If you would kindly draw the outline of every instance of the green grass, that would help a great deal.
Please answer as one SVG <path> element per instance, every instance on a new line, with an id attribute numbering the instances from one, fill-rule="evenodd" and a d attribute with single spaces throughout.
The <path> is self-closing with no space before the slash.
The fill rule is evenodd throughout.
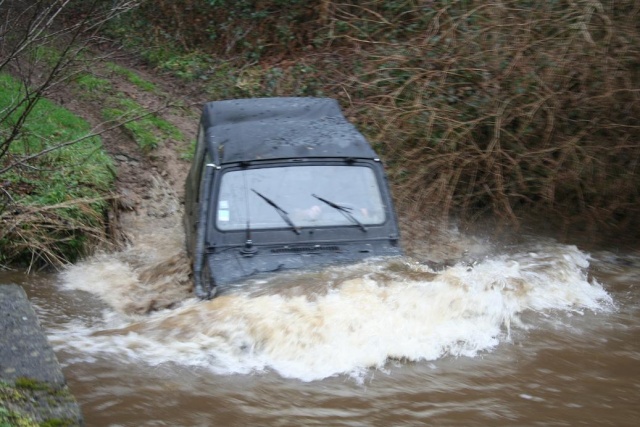
<path id="1" fill-rule="evenodd" d="M 61 60 L 62 56 L 62 52 L 58 49 L 50 44 L 39 44 L 35 46 L 35 48 L 31 49 L 31 53 L 34 60 L 45 64 L 50 67 L 54 66 Z"/>
<path id="2" fill-rule="evenodd" d="M 91 137 L 81 142 L 52 152 L 37 159 L 38 170 L 29 172 L 12 170 L 15 178 L 33 181 L 39 190 L 34 194 L 24 196 L 21 201 L 31 204 L 49 204 L 58 203 L 69 197 L 75 198 L 88 197 L 96 197 L 109 190 L 113 180 L 112 162 L 104 151 L 99 137 Z M 74 140 L 89 134 L 91 130 L 87 122 L 65 109 L 60 107 L 45 98 L 37 103 L 24 126 L 19 137 L 12 146 L 10 152 L 14 155 L 33 155 L 40 151 L 65 142 Z M 0 77 L 0 109 L 5 109 L 20 92 L 19 84 L 7 75 Z M 44 182 L 38 180 L 46 175 Z M 12 117 L 7 122 L 13 122 Z"/>
<path id="3" fill-rule="evenodd" d="M 86 93 L 94 94 L 99 95 L 104 95 L 110 93 L 112 90 L 112 86 L 110 81 L 102 78 L 96 77 L 95 75 L 87 73 L 82 73 L 76 78 L 75 83 Z"/>
<path id="4" fill-rule="evenodd" d="M 124 124 L 124 128 L 128 131 L 140 147 L 146 151 L 150 151 L 158 146 L 159 142 L 169 138 L 179 140 L 183 139 L 183 135 L 178 128 L 155 114 L 150 114 L 138 119 Z M 112 102 L 114 106 L 103 109 L 103 117 L 107 120 L 126 120 L 147 113 L 147 110 L 131 99 L 120 96 Z"/>
<path id="5" fill-rule="evenodd" d="M 195 155 L 196 142 L 194 139 L 191 143 L 180 151 L 180 159 L 187 161 L 192 161 Z"/>
<path id="6" fill-rule="evenodd" d="M 21 169 L 19 173 L 16 169 L 11 171 L 16 179 L 33 180 L 39 191 L 34 194 L 26 195 L 19 200 L 29 204 L 49 204 L 61 202 L 66 198 L 96 197 L 110 190 L 114 179 L 112 161 L 102 149 L 101 139 L 96 136 L 52 152 L 37 159 L 37 170 L 27 171 Z M 41 99 L 34 108 L 23 128 L 20 136 L 11 147 L 10 152 L 14 155 L 32 155 L 44 149 L 83 137 L 91 132 L 89 124 L 78 116 L 46 99 Z M 9 106 L 16 97 L 20 96 L 21 90 L 19 83 L 7 75 L 0 75 L 0 111 Z M 15 115 L 0 125 L 11 124 L 15 119 Z M 37 182 L 46 175 L 44 182 Z"/>
<path id="7" fill-rule="evenodd" d="M 45 390 L 50 391 L 52 387 L 48 384 L 31 378 L 24 377 L 20 377 L 15 380 L 15 386 L 17 389 L 37 391 L 41 391 Z"/>
<path id="8" fill-rule="evenodd" d="M 139 88 L 147 92 L 156 92 L 157 88 L 153 83 L 146 80 L 141 77 L 136 73 L 124 67 L 118 65 L 114 63 L 107 63 L 107 68 L 115 73 L 120 75 L 126 78 L 130 82 Z"/>
<path id="9" fill-rule="evenodd" d="M 155 114 L 147 114 L 148 110 L 122 92 L 114 92 L 113 85 L 110 80 L 100 78 L 88 73 L 83 73 L 75 81 L 83 94 L 92 97 L 100 96 L 103 104 L 102 115 L 105 120 L 114 121 L 126 121 L 138 116 L 145 116 L 122 125 L 141 148 L 148 152 L 158 147 L 161 142 L 167 139 L 182 140 L 184 137 L 178 128 Z M 149 92 L 158 92 L 154 84 L 143 79 L 137 73 L 111 62 L 106 64 L 107 69 L 114 73 L 125 78 L 139 88 Z"/>
<path id="10" fill-rule="evenodd" d="M 12 168 L 0 176 L 0 182 L 9 183 L 5 188 L 16 206 L 23 206 L 18 211 L 48 206 L 79 199 L 102 199 L 112 191 L 115 175 L 115 171 L 111 158 L 104 152 L 100 137 L 94 136 L 27 161 L 24 166 Z M 0 167 L 7 166 L 12 159 L 24 158 L 60 144 L 78 139 L 90 134 L 91 129 L 88 123 L 78 116 L 46 99 L 41 99 L 36 104 L 9 151 L 0 161 Z M 62 222 L 66 219 L 87 227 L 102 227 L 102 213 L 107 205 L 105 201 L 98 201 L 85 205 L 77 205 L 58 209 L 48 215 L 54 216 Z M 7 109 L 24 95 L 20 82 L 5 74 L 0 74 L 0 111 Z M 60 237 L 59 251 L 66 254 L 65 258 L 74 259 L 85 251 L 85 236 L 81 233 L 71 236 Z M 16 254 L 11 248 L 24 243 L 12 240 L 10 235 L 0 241 L 0 263 L 9 262 L 11 258 L 28 257 L 28 254 Z M 0 131 L 6 132 L 16 121 L 22 109 L 15 112 L 0 123 Z M 33 227 L 25 223 L 23 227 Z M 42 233 L 48 232 L 43 228 Z M 7 215 L 0 211 L 0 215 Z"/>

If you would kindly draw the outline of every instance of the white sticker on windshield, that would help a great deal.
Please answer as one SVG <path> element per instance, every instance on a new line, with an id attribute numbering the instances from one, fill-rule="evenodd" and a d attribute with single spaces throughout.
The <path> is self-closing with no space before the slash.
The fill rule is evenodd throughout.
<path id="1" fill-rule="evenodd" d="M 220 200 L 222 201 L 219 201 L 219 209 L 227 209 L 229 208 L 228 201 L 224 200 Z"/>
<path id="2" fill-rule="evenodd" d="M 218 212 L 218 220 L 222 222 L 228 222 L 230 219 L 229 210 L 221 209 Z"/>

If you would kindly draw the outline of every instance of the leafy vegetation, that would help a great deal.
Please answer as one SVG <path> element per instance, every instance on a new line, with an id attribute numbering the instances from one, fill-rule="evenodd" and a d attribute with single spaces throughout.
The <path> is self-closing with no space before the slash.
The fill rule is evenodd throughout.
<path id="1" fill-rule="evenodd" d="M 154 84 L 144 79 L 138 74 L 126 68 L 114 63 L 110 62 L 106 64 L 107 68 L 115 73 L 120 75 L 126 78 L 127 80 L 141 89 L 148 92 L 155 92 L 156 88 Z"/>
<path id="2" fill-rule="evenodd" d="M 640 135 L 635 118 L 640 116 L 640 27 L 638 2 L 562 1 L 538 2 L 511 0 L 494 3 L 474 1 L 388 1 L 274 0 L 260 1 L 192 0 L 177 11 L 169 1 L 144 2 L 138 12 L 123 16 L 119 22 L 155 35 L 143 40 L 130 31 L 129 44 L 145 43 L 149 62 L 203 84 L 212 99 L 259 96 L 330 96 L 340 100 L 349 117 L 369 136 L 388 164 L 398 206 L 406 217 L 436 216 L 444 219 L 454 216 L 471 221 L 489 215 L 514 226 L 534 216 L 565 230 L 578 229 L 607 233 L 615 231 L 637 233 L 640 228 Z"/>
<path id="3" fill-rule="evenodd" d="M 95 76 L 95 75 L 87 73 L 83 73 L 76 77 L 75 82 L 80 90 L 78 92 L 79 96 L 87 96 L 91 97 L 98 96 L 104 96 L 112 91 L 112 86 L 109 80 Z"/>
<path id="4" fill-rule="evenodd" d="M 185 138 L 178 128 L 162 118 L 155 112 L 149 110 L 124 93 L 115 90 L 109 79 L 103 78 L 87 73 L 81 73 L 74 81 L 78 88 L 77 95 L 93 99 L 99 99 L 102 105 L 101 114 L 104 119 L 111 123 L 123 122 L 122 126 L 144 151 L 149 152 L 158 147 L 159 143 L 167 139 L 181 140 Z M 144 79 L 129 69 L 112 62 L 107 62 L 104 68 L 118 75 L 125 77 L 128 81 L 144 91 L 155 93 L 160 93 L 154 84 Z"/>
<path id="5" fill-rule="evenodd" d="M 74 260 L 86 253 L 98 241 L 105 242 L 108 236 L 103 234 L 105 213 L 115 177 L 115 170 L 110 159 L 103 150 L 98 136 L 89 137 L 91 130 L 85 121 L 45 99 L 40 99 L 21 126 L 20 137 L 15 139 L 5 158 L 4 183 L 1 189 L 7 201 L 0 209 L 0 219 L 6 223 L 6 232 L 0 233 L 0 264 L 57 265 Z M 121 92 L 116 91 L 109 79 L 85 72 L 74 76 L 73 82 L 77 87 L 79 96 L 100 100 L 103 106 L 102 115 L 108 124 L 121 125 L 143 150 L 151 151 L 168 138 L 180 140 L 184 137 L 175 126 Z M 24 96 L 22 85 L 13 77 L 3 73 L 0 77 L 0 111 L 10 109 L 15 101 Z M 141 88 L 155 91 L 156 87 L 123 67 L 107 62 L 106 67 Z M 16 120 L 12 117 L 22 117 L 22 111 L 19 107 L 13 114 L 6 117 L 3 130 L 7 133 Z M 30 168 L 10 166 L 16 158 L 30 160 Z"/>
<path id="6" fill-rule="evenodd" d="M 148 111 L 132 99 L 121 97 L 110 101 L 115 106 L 105 108 L 102 113 L 105 119 L 111 121 L 125 121 L 123 126 L 142 149 L 148 152 L 157 147 L 159 142 L 167 138 L 177 139 L 179 140 L 183 138 L 182 133 L 172 124 L 158 116 Z M 135 121 L 130 119 L 138 117 Z"/>
<path id="7" fill-rule="evenodd" d="M 87 123 L 46 99 L 58 88 L 77 80 L 94 92 L 105 90 L 99 79 L 84 73 L 102 59 L 89 54 L 89 49 L 104 40 L 101 33 L 105 23 L 136 6 L 136 2 L 124 0 L 82 2 L 78 0 L 63 1 L 5 0 L 0 3 L 0 18 L 3 24 L 0 36 L 0 144 L 0 269 L 6 264 L 23 263 L 29 267 L 55 265 L 70 261 L 87 252 L 96 242 L 105 241 L 106 208 L 115 174 L 110 160 L 103 151 L 98 134 L 108 128 L 91 129 Z"/>
<path id="8" fill-rule="evenodd" d="M 85 252 L 85 242 L 103 238 L 101 228 L 106 195 L 110 193 L 115 174 L 111 160 L 104 152 L 99 137 L 89 137 L 91 130 L 85 121 L 45 99 L 40 99 L 33 107 L 20 132 L 0 164 L 2 174 L 0 216 L 2 227 L 0 234 L 0 264 L 22 262 L 29 264 L 38 259 L 47 264 L 58 264 L 66 259 L 73 260 Z M 18 81 L 6 74 L 0 74 L 0 111 L 7 111 L 22 94 L 23 87 Z M 0 132 L 6 133 L 18 117 L 23 117 L 19 107 L 0 125 Z M 18 164 L 13 159 L 22 159 Z"/>
<path id="9" fill-rule="evenodd" d="M 76 259 L 92 250 L 99 242 L 108 243 L 107 229 L 114 232 L 113 225 L 107 223 L 116 169 L 103 151 L 99 134 L 119 126 L 129 133 L 143 149 L 149 151 L 168 138 L 182 139 L 181 131 L 154 112 L 144 107 L 112 82 L 115 78 L 124 79 L 141 90 L 156 95 L 160 92 L 156 86 L 133 71 L 107 60 L 110 56 L 96 56 L 90 50 L 104 41 L 103 26 L 112 19 L 137 6 L 138 2 L 125 0 L 81 2 L 76 0 L 57 2 L 9 0 L 0 3 L 0 17 L 5 24 L 0 39 L 0 184 L 0 268 L 10 264 L 23 264 L 29 267 L 57 266 Z M 101 102 L 101 116 L 105 121 L 91 129 L 86 122 L 47 100 L 47 96 L 62 86 L 74 88 L 79 98 Z"/>

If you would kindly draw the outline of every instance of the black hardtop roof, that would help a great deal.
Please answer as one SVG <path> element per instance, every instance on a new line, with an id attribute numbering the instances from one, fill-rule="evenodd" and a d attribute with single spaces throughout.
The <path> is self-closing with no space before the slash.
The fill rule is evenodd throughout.
<path id="1" fill-rule="evenodd" d="M 336 100 L 328 98 L 289 98 L 258 98 L 217 101 L 206 103 L 203 112 L 202 123 L 206 130 L 207 137 L 216 150 L 222 146 L 220 164 L 258 160 L 302 158 L 361 158 L 370 159 L 378 157 L 362 134 L 345 119 Z"/>

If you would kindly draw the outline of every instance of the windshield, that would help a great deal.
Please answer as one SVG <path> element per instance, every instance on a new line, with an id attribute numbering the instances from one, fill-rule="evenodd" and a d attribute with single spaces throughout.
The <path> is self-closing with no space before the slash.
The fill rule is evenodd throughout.
<path id="1" fill-rule="evenodd" d="M 364 166 L 337 165 L 331 166 L 292 166 L 237 170 L 228 172 L 223 175 L 218 199 L 216 226 L 222 230 L 245 230 L 249 221 L 251 229 L 320 227 L 325 226 L 353 226 L 355 222 L 343 213 L 346 209 L 360 223 L 366 225 L 382 224 L 386 218 L 379 187 L 372 169 Z M 345 209 L 339 209 L 318 199 L 319 197 Z"/>

